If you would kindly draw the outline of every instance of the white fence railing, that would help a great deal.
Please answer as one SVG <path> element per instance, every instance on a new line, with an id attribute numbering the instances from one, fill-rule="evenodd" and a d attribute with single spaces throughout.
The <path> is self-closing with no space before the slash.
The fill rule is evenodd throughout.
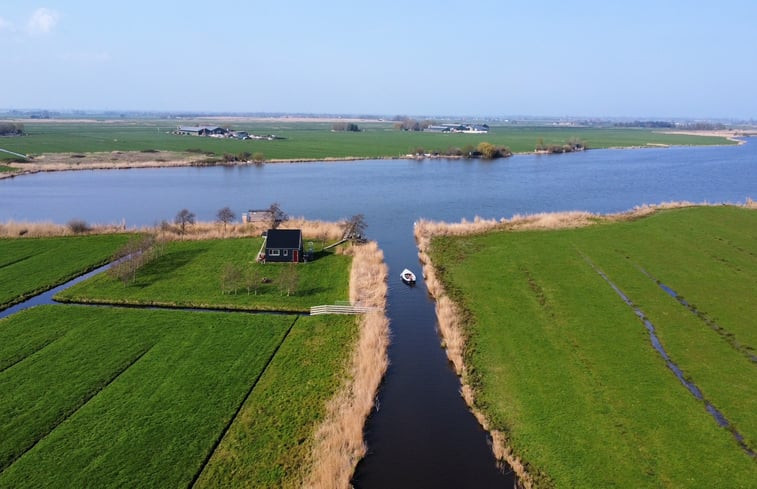
<path id="1" fill-rule="evenodd" d="M 310 315 L 335 314 L 362 314 L 378 310 L 378 308 L 364 306 L 344 304 L 335 304 L 333 305 L 326 305 L 312 306 L 310 309 Z"/>

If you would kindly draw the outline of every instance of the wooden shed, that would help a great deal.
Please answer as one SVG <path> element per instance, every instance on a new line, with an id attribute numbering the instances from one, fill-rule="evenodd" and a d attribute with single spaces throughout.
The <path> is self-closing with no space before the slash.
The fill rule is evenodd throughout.
<path id="1" fill-rule="evenodd" d="M 301 262 L 303 259 L 303 242 L 301 229 L 269 229 L 266 234 L 265 253 L 265 258 L 266 262 Z"/>

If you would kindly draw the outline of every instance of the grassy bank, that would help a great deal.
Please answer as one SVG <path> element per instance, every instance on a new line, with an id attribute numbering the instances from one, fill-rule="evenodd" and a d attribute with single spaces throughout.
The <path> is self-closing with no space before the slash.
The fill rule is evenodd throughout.
<path id="1" fill-rule="evenodd" d="M 729 430 L 719 427 L 704 405 L 683 387 L 652 347 L 644 325 L 591 265 L 600 269 L 650 318 L 667 353 L 710 403 L 722 412 L 753 450 L 757 443 L 757 386 L 751 354 L 757 346 L 756 325 L 751 309 L 757 287 L 756 230 L 757 212 L 735 207 L 704 207 L 663 211 L 641 219 L 617 220 L 577 229 L 518 232 L 491 231 L 486 234 L 436 237 L 429 246 L 433 263 L 457 309 L 437 309 L 442 314 L 458 314 L 463 320 L 465 379 L 490 428 L 506 438 L 537 486 L 574 487 L 657 487 L 661 480 L 674 487 L 716 486 L 727 480 L 730 487 L 749 487 L 757 476 L 757 463 L 740 447 Z M 663 283 L 696 307 L 697 315 L 666 293 L 656 281 Z M 508 223 L 492 223 L 492 227 L 507 228 Z"/>
<path id="2" fill-rule="evenodd" d="M 106 274 L 98 275 L 59 294 L 57 298 L 66 301 L 97 303 L 132 304 L 261 310 L 308 311 L 311 306 L 347 299 L 350 257 L 328 252 L 321 253 L 313 262 L 296 265 L 297 285 L 291 295 L 284 294 L 277 285 L 280 276 L 291 271 L 290 264 L 257 264 L 255 259 L 262 243 L 262 238 L 241 238 L 237 239 L 167 242 L 162 256 L 139 271 L 134 281 L 126 284 Z M 248 291 L 245 285 L 240 286 L 235 293 L 223 292 L 222 287 L 222 271 L 227 264 L 236 264 L 253 273 L 257 290 Z"/>
<path id="3" fill-rule="evenodd" d="M 506 146 L 515 152 L 533 152 L 539 141 L 546 145 L 561 145 L 572 139 L 584 140 L 589 148 L 630 147 L 653 145 L 689 145 L 734 144 L 724 138 L 675 134 L 664 134 L 644 129 L 610 128 L 574 128 L 535 126 L 493 126 L 488 134 L 447 134 L 398 131 L 390 123 L 372 122 L 361 124 L 362 132 L 331 132 L 331 123 L 274 121 L 264 122 L 218 122 L 223 125 L 261 135 L 275 134 L 286 139 L 245 141 L 174 135 L 169 133 L 176 128 L 172 121 L 157 120 L 128 123 L 119 122 L 61 123 L 24 123 L 28 136 L 4 139 L 2 147 L 19 153 L 37 155 L 65 153 L 65 159 L 47 159 L 75 166 L 86 159 L 85 154 L 97 152 L 102 163 L 124 159 L 117 152 L 141 152 L 138 159 L 159 160 L 173 160 L 188 157 L 199 161 L 207 158 L 206 153 L 218 156 L 225 154 L 262 153 L 266 160 L 291 160 L 358 157 L 370 158 L 403 156 L 420 148 L 430 152 L 474 146 L 483 141 Z M 45 158 L 36 158 L 35 162 L 45 164 Z M 0 158 L 12 158 L 9 154 L 1 153 Z M 156 155 L 156 150 L 170 153 Z"/>
<path id="4" fill-rule="evenodd" d="M 55 286 L 98 266 L 105 263 L 118 247 L 126 243 L 131 236 L 122 234 L 19 239 L 0 239 L 0 310 Z"/>

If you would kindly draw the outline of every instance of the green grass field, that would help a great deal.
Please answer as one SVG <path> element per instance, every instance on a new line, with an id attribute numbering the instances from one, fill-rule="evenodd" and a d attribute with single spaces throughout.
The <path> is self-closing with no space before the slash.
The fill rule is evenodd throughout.
<path id="1" fill-rule="evenodd" d="M 2 147 L 15 152 L 34 155 L 46 153 L 73 153 L 160 150 L 181 152 L 194 149 L 217 154 L 248 152 L 261 152 L 266 159 L 310 159 L 356 157 L 395 157 L 407 154 L 418 148 L 442 152 L 451 147 L 474 146 L 483 141 L 508 146 L 515 152 L 532 152 L 541 138 L 545 144 L 562 144 L 572 138 L 584 140 L 590 148 L 641 146 L 649 144 L 688 145 L 733 144 L 725 138 L 661 134 L 645 129 L 605 128 L 564 128 L 541 126 L 526 127 L 516 126 L 496 126 L 486 135 L 462 134 L 440 134 L 417 132 L 404 132 L 394 129 L 391 123 L 366 123 L 361 125 L 363 131 L 358 133 L 331 132 L 332 123 L 304 122 L 281 122 L 220 124 L 238 130 L 245 130 L 255 134 L 275 134 L 287 139 L 270 141 L 240 141 L 169 134 L 176 126 L 173 121 L 162 120 L 150 121 L 132 122 L 115 121 L 86 123 L 24 123 L 28 136 L 2 139 Z M 13 159 L 12 155 L 0 152 L 0 159 Z"/>
<path id="2" fill-rule="evenodd" d="M 608 224 L 573 230 L 494 233 L 456 238 L 434 238 L 431 254 L 451 296 L 466 309 L 469 339 L 466 355 L 479 406 L 499 429 L 506 433 L 517 454 L 529 464 L 529 470 L 546 487 L 753 487 L 757 476 L 757 462 L 740 447 L 729 430 L 719 427 L 702 402 L 693 397 L 666 366 L 651 344 L 645 326 L 588 262 L 602 270 L 649 317 L 666 352 L 713 405 L 722 412 L 753 450 L 757 447 L 757 365 L 752 358 L 757 346 L 757 323 L 754 312 L 757 273 L 757 211 L 730 207 L 708 207 L 665 211 L 637 221 Z M 698 309 L 700 316 L 694 314 L 659 287 L 656 278 Z"/>
<path id="3" fill-rule="evenodd" d="M 256 468 L 246 466 L 243 472 L 227 470 L 229 455 L 259 464 L 261 475 L 254 478 L 270 487 L 293 486 L 299 473 L 275 468 L 295 467 L 323 411 L 323 403 L 339 385 L 356 330 L 354 318 L 299 318 L 289 316 L 41 305 L 0 321 L 0 450 L 0 488 L 39 487 L 187 487 L 201 471 L 210 457 L 208 474 L 221 475 L 226 483 L 249 487 Z M 232 429 L 220 445 L 225 457 L 210 456 L 229 424 Z M 243 443 L 229 444 L 230 438 Z"/>
<path id="4" fill-rule="evenodd" d="M 172 306 L 261 310 L 306 311 L 313 305 L 331 304 L 338 300 L 347 300 L 348 294 L 350 257 L 328 253 L 311 262 L 294 266 L 298 276 L 297 290 L 290 297 L 283 294 L 276 285 L 276 278 L 290 266 L 286 264 L 259 264 L 254 261 L 263 238 L 238 239 L 170 242 L 166 244 L 165 254 L 139 271 L 135 282 L 126 285 L 106 274 L 100 274 L 61 293 L 55 298 L 67 301 L 133 304 L 156 304 Z M 268 277 L 273 283 L 262 285 L 257 293 L 248 293 L 243 287 L 236 294 L 222 293 L 221 284 L 221 271 L 226 263 L 235 263 L 258 270 L 258 281 Z"/>
<path id="5" fill-rule="evenodd" d="M 44 238 L 0 239 L 0 310 L 53 287 L 107 262 L 116 249 L 128 241 L 132 236 L 119 234 Z"/>
<path id="6" fill-rule="evenodd" d="M 297 476 L 307 469 L 304 463 L 312 447 L 310 440 L 315 427 L 325 414 L 325 405 L 338 387 L 338 380 L 344 378 L 347 358 L 357 333 L 356 322 L 353 317 L 314 316 L 300 318 L 245 404 L 198 480 L 197 487 L 299 487 Z"/>

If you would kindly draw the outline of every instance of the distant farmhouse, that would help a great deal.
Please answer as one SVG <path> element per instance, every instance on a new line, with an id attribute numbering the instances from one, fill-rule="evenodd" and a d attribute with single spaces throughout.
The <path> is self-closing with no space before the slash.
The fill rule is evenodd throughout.
<path id="1" fill-rule="evenodd" d="M 286 139 L 272 134 L 266 135 L 257 135 L 251 134 L 245 131 L 233 131 L 227 128 L 223 128 L 218 126 L 179 126 L 172 133 L 176 135 L 184 135 L 199 136 L 219 138 L 225 138 L 241 140 L 269 140 Z"/>
<path id="2" fill-rule="evenodd" d="M 224 136 L 230 132 L 228 130 L 217 126 L 179 126 L 175 132 L 175 134 L 185 135 L 204 136 Z"/>
<path id="3" fill-rule="evenodd" d="M 300 229 L 269 229 L 266 234 L 265 251 L 265 262 L 288 262 L 297 263 L 303 260 L 304 256 L 302 233 Z"/>
<path id="4" fill-rule="evenodd" d="M 455 133 L 478 134 L 485 134 L 489 132 L 489 126 L 485 124 L 478 125 L 474 124 L 442 124 L 440 125 L 431 125 L 424 129 L 424 132 L 445 133 Z"/>

